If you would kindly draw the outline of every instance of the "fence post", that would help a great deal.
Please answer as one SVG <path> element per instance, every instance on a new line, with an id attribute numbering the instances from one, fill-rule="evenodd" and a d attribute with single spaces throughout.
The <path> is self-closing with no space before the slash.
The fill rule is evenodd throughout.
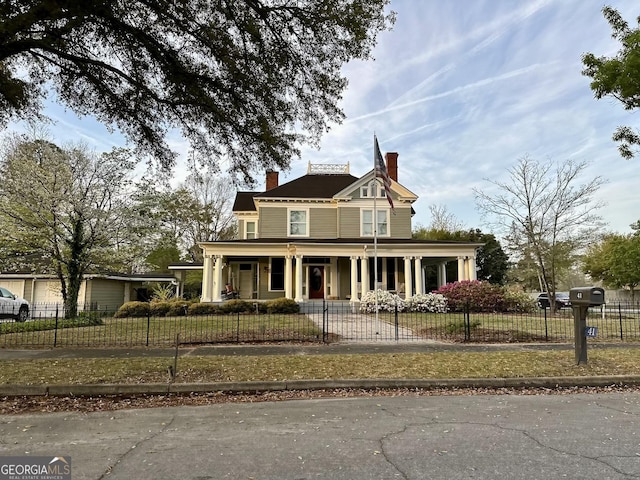
<path id="1" fill-rule="evenodd" d="M 395 338 L 397 342 L 399 339 L 399 326 L 398 309 L 397 302 L 395 305 Z"/>
<path id="2" fill-rule="evenodd" d="M 239 343 L 239 337 L 240 337 L 239 333 L 240 325 L 240 313 L 239 311 L 235 313 L 237 313 L 236 326 L 236 343 Z"/>
<path id="3" fill-rule="evenodd" d="M 623 326 L 621 308 L 621 304 L 619 301 L 618 305 L 619 315 L 620 332 L 620 336 L 621 342 L 623 339 Z"/>
<path id="4" fill-rule="evenodd" d="M 548 343 L 549 340 L 548 335 L 548 322 L 547 313 L 547 309 L 545 306 L 544 311 L 545 330 L 545 339 Z"/>
<path id="5" fill-rule="evenodd" d="M 469 303 L 466 303 L 465 306 L 464 314 L 465 332 L 465 342 L 470 340 L 471 335 L 470 318 L 470 310 Z"/>
<path id="6" fill-rule="evenodd" d="M 146 344 L 147 348 L 149 346 L 150 328 L 150 320 L 151 312 L 150 303 L 147 312 L 147 325 L 146 340 Z"/>
<path id="7" fill-rule="evenodd" d="M 326 301 L 323 297 L 323 301 L 322 308 L 323 312 L 322 333 L 323 343 L 326 343 L 328 339 L 328 308 L 326 305 Z"/>
<path id="8" fill-rule="evenodd" d="M 56 347 L 57 343 L 58 325 L 59 311 L 57 303 L 56 305 L 55 323 L 54 334 L 54 345 L 52 346 Z"/>

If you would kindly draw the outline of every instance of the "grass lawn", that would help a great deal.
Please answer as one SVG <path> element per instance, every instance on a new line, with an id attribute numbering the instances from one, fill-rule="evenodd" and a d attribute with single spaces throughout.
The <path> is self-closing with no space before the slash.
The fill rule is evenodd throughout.
<path id="1" fill-rule="evenodd" d="M 576 366 L 573 350 L 529 352 L 447 352 L 345 355 L 203 356 L 179 357 L 176 382 L 273 381 L 303 379 L 414 378 L 497 378 L 563 376 L 640 375 L 640 348 L 604 348 L 590 350 L 588 366 Z M 172 358 L 135 357 L 131 358 L 48 359 L 4 361 L 0 376 L 0 384 L 26 384 L 35 385 L 50 384 L 139 383 L 168 382 L 167 367 L 174 362 Z"/>
<path id="2" fill-rule="evenodd" d="M 233 313 L 229 314 L 154 317 L 120 318 L 86 316 L 73 320 L 37 319 L 23 323 L 6 322 L 0 324 L 0 348 L 51 347 L 167 346 L 175 344 L 179 337 L 179 343 L 216 343 L 300 341 L 322 342 L 322 330 L 305 314 L 275 314 Z M 404 329 L 402 335 L 416 339 L 430 339 L 457 342 L 571 342 L 573 338 L 573 319 L 571 310 L 565 309 L 554 315 L 542 310 L 518 314 L 493 312 L 487 313 L 470 313 L 467 319 L 463 313 L 398 313 L 397 318 L 398 326 Z M 594 308 L 587 319 L 588 325 L 598 327 L 597 342 L 636 341 L 640 339 L 640 319 L 637 310 L 626 314 L 609 308 L 604 316 Z M 391 325 L 397 323 L 394 313 L 380 312 L 378 319 Z M 350 335 L 352 331 L 331 332 L 327 339 L 334 340 L 336 335 Z M 373 322 L 373 314 L 362 314 L 360 322 Z"/>
<path id="3" fill-rule="evenodd" d="M 54 329 L 55 322 L 51 319 L 30 321 L 23 324 L 11 323 L 0 325 L 0 347 L 41 346 L 79 346 L 94 347 L 119 346 L 174 345 L 178 337 L 181 343 L 197 343 L 259 341 L 318 341 L 323 334 L 306 315 L 288 314 L 227 314 L 229 315 L 203 316 L 116 318 L 107 317 L 100 319 L 100 324 L 75 326 L 71 324 Z"/>

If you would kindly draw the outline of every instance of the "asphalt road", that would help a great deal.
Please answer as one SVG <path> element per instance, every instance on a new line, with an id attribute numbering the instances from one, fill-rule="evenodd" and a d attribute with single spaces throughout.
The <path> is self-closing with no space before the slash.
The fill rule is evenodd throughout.
<path id="1" fill-rule="evenodd" d="M 640 392 L 598 394 L 454 396 L 340 398 L 166 408 L 84 413 L 29 414 L 0 417 L 0 456 L 19 455 L 71 456 L 73 479 L 313 479 L 534 479 L 551 478 L 588 479 L 627 479 L 640 477 Z"/>

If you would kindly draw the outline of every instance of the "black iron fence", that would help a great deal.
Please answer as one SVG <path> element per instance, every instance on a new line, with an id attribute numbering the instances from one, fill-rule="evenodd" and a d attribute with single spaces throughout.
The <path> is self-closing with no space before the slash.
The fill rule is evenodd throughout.
<path id="1" fill-rule="evenodd" d="M 381 311 L 376 314 L 362 312 L 355 306 L 346 302 L 328 302 L 302 303 L 301 313 L 263 313 L 259 311 L 190 315 L 185 307 L 184 313 L 163 316 L 150 314 L 120 319 L 114 316 L 114 309 L 85 307 L 74 319 L 66 319 L 60 306 L 33 306 L 29 319 L 23 323 L 11 318 L 0 319 L 0 348 L 18 348 L 160 346 L 182 344 L 264 342 L 367 342 L 378 341 L 417 342 L 421 341 L 502 343 L 507 342 L 573 342 L 573 314 L 570 308 L 552 314 L 548 309 L 517 313 L 475 312 L 470 308 L 463 311 L 442 313 Z M 587 324 L 595 335 L 589 342 L 640 342 L 640 304 L 622 303 L 610 303 L 601 307 L 590 307 Z"/>

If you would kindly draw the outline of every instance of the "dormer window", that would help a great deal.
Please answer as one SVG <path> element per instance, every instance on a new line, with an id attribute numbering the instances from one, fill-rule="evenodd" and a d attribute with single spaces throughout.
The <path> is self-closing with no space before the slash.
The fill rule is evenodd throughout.
<path id="1" fill-rule="evenodd" d="M 363 186 L 362 186 L 360 190 L 361 198 L 386 198 L 386 192 L 383 187 L 378 181 L 373 181 L 368 184 Z"/>

